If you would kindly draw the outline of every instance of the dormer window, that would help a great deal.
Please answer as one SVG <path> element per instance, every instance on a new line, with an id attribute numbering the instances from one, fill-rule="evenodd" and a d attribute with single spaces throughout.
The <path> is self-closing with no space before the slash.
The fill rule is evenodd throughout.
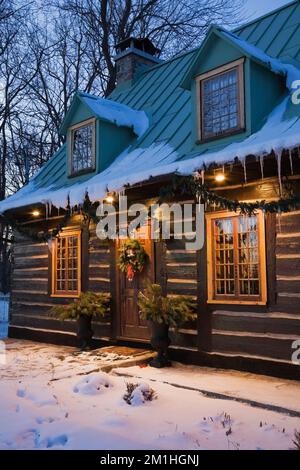
<path id="1" fill-rule="evenodd" d="M 95 120 L 91 119 L 80 123 L 73 126 L 69 129 L 68 142 L 69 166 L 69 176 L 73 176 L 88 172 L 95 170 Z"/>
<path id="2" fill-rule="evenodd" d="M 198 129 L 200 142 L 219 138 L 243 131 L 245 126 L 244 109 L 244 88 L 243 67 L 244 59 L 239 60 L 203 74 L 196 78 L 197 83 L 198 115 L 199 128 Z"/>

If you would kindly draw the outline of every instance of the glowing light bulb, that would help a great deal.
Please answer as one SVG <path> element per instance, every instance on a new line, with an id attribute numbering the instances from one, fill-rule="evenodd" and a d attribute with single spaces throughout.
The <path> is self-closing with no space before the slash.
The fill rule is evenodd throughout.
<path id="1" fill-rule="evenodd" d="M 225 180 L 225 176 L 224 173 L 220 173 L 215 175 L 215 180 L 220 183 L 224 181 Z"/>
<path id="2" fill-rule="evenodd" d="M 41 213 L 37 210 L 34 210 L 32 213 L 32 214 L 34 217 L 38 217 L 40 214 Z"/>

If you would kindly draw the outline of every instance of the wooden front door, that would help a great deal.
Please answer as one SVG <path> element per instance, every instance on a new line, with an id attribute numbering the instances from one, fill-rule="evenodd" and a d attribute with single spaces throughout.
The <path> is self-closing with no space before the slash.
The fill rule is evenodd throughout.
<path id="1" fill-rule="evenodd" d="M 140 228 L 137 237 L 143 246 L 149 257 L 143 269 L 142 273 L 136 273 L 132 281 L 128 281 L 126 274 L 121 272 L 119 277 L 120 281 L 120 332 L 122 337 L 129 338 L 146 340 L 150 338 L 150 331 L 147 322 L 140 320 L 137 300 L 138 292 L 144 288 L 147 280 L 154 282 L 154 244 L 150 237 L 150 226 Z M 142 231 L 147 233 L 147 238 L 141 238 Z M 122 244 L 122 240 L 118 243 Z"/>

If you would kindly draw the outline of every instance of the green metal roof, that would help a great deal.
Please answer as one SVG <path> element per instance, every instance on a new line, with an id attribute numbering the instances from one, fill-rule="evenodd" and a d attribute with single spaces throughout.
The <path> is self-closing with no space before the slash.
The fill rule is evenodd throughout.
<path id="1" fill-rule="evenodd" d="M 268 14 L 234 30 L 234 33 L 238 35 L 243 39 L 261 49 L 269 55 L 280 59 L 285 62 L 289 62 L 297 66 L 300 64 L 300 25 L 299 21 L 300 15 L 300 1 L 296 0 L 284 6 L 273 11 Z"/>
<path id="2" fill-rule="evenodd" d="M 147 113 L 150 123 L 148 130 L 135 142 L 130 150 L 134 158 L 136 165 L 132 167 L 132 171 L 139 172 L 147 160 L 153 161 L 153 167 L 160 163 L 167 166 L 175 161 L 179 163 L 200 154 L 205 157 L 211 150 L 211 146 L 201 145 L 201 149 L 195 143 L 191 117 L 193 113 L 192 91 L 183 88 L 182 83 L 188 72 L 198 56 L 200 48 L 196 49 L 154 66 L 140 74 L 133 85 L 127 89 L 120 90 L 116 89 L 109 99 L 128 106 L 134 110 L 142 110 Z M 271 57 L 276 58 L 300 68 L 300 1 L 297 0 L 258 19 L 236 29 L 234 33 L 249 44 L 254 45 Z M 78 184 L 74 180 L 67 177 L 66 154 L 66 149 L 64 145 L 40 171 L 33 179 L 29 188 L 26 187 L 0 205 L 0 211 L 14 206 L 14 198 L 17 206 L 21 206 L 22 196 L 35 189 L 37 198 L 40 190 L 51 187 L 52 192 L 63 187 L 67 188 Z M 121 165 L 119 171 L 115 166 L 115 161 L 103 174 L 103 182 L 113 177 L 117 182 L 117 174 L 123 171 Z M 214 143 L 214 153 L 225 148 L 224 138 Z M 91 175 L 85 175 L 79 180 L 83 182 L 92 179 Z M 154 167 L 153 175 L 157 174 Z M 234 140 L 243 138 L 238 136 Z M 171 164 L 170 171 L 174 169 Z M 131 160 L 128 165 L 133 165 Z"/>
<path id="3" fill-rule="evenodd" d="M 192 51 L 154 67 L 143 75 L 134 86 L 128 90 L 118 93 L 118 89 L 112 94 L 111 99 L 125 104 L 135 109 L 142 109 L 147 112 L 150 117 L 150 128 L 137 143 L 140 148 L 147 148 L 155 142 L 157 143 L 171 141 L 174 149 L 182 155 L 186 153 L 191 149 L 192 143 L 191 134 L 192 130 L 190 125 L 189 118 L 191 114 L 191 97 L 190 92 L 183 89 L 180 85 L 185 73 L 193 61 L 196 51 Z"/>

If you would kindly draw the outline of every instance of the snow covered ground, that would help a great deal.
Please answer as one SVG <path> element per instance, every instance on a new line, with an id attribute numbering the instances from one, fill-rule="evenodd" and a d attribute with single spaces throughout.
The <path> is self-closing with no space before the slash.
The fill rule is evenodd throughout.
<path id="1" fill-rule="evenodd" d="M 267 402 L 268 395 L 272 403 L 296 410 L 300 409 L 300 384 L 296 382 L 272 379 L 229 371 L 218 371 L 177 365 L 171 369 L 157 371 L 147 367 L 119 368 L 108 373 L 94 371 L 101 366 L 102 359 L 84 354 L 73 354 L 75 349 L 14 340 L 9 340 L 0 352 L 0 449 L 194 449 L 289 449 L 294 447 L 293 441 L 295 430 L 300 430 L 300 418 L 254 407 L 241 403 L 207 397 L 197 391 L 181 388 L 187 386 L 243 396 Z M 123 399 L 128 383 L 140 384 L 127 402 Z M 151 388 L 156 392 L 151 402 L 144 399 L 149 395 Z M 114 362 L 115 358 L 108 355 L 105 360 Z"/>

